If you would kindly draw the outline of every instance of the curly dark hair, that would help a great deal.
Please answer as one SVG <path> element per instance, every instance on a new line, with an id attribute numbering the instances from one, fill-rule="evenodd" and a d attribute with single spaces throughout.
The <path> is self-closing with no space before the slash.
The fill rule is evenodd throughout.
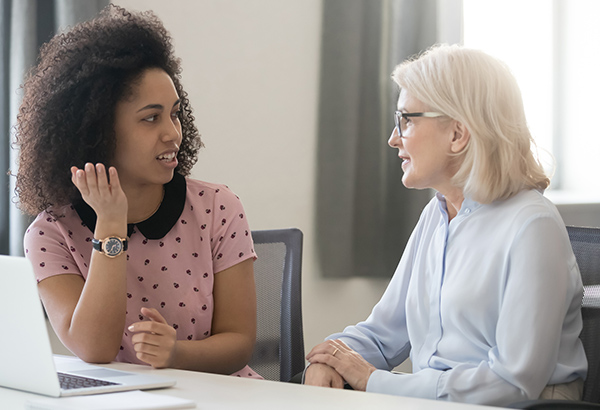
<path id="1" fill-rule="evenodd" d="M 94 19 L 78 24 L 67 32 L 55 36 L 41 48 L 38 63 L 28 74 L 23 86 L 24 95 L 17 119 L 15 146 L 20 149 L 16 187 L 20 209 L 29 214 L 34 215 L 53 206 L 63 206 L 82 198 L 71 181 L 70 166 L 82 167 L 86 162 L 110 164 L 115 153 L 116 137 L 114 129 L 116 104 L 131 93 L 133 87 L 146 69 L 159 67 L 171 77 L 181 101 L 180 120 L 182 127 L 182 142 L 177 158 L 179 162 L 176 172 L 184 176 L 189 174 L 198 157 L 198 151 L 202 145 L 187 95 L 180 82 L 181 74 L 180 60 L 174 56 L 171 37 L 158 17 L 151 12 L 133 13 L 112 4 L 103 9 Z"/>

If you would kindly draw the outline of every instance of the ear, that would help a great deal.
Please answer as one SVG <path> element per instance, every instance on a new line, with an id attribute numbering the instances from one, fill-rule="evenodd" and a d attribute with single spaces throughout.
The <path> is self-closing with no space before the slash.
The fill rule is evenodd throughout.
<path id="1" fill-rule="evenodd" d="M 466 126 L 462 123 L 456 120 L 453 129 L 453 134 L 451 143 L 450 148 L 453 153 L 459 153 L 463 151 L 467 145 L 470 139 L 470 133 Z"/>

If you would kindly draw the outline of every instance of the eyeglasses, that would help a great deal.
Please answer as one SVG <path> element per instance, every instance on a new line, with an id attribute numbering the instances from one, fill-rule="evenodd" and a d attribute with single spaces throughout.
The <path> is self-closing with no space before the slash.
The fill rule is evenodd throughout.
<path id="1" fill-rule="evenodd" d="M 403 132 L 405 132 L 408 124 L 409 118 L 414 117 L 422 117 L 433 118 L 440 117 L 445 115 L 440 113 L 434 112 L 422 112 L 404 113 L 400 111 L 395 111 L 394 117 L 395 123 L 396 128 L 400 137 L 403 137 Z"/>

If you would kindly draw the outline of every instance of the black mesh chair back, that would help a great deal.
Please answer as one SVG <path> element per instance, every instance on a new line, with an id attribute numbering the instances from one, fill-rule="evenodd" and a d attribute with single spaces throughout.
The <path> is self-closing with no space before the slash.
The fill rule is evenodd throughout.
<path id="1" fill-rule="evenodd" d="M 297 229 L 280 229 L 278 230 L 264 230 L 252 232 L 257 259 L 254 265 L 257 297 L 257 338 L 253 356 L 249 364 L 255 371 L 268 380 L 289 381 L 292 376 L 302 371 L 305 365 L 301 301 L 301 284 L 302 232 Z"/>
<path id="2" fill-rule="evenodd" d="M 580 337 L 583 343 L 588 361 L 588 374 L 584 386 L 583 400 L 587 402 L 600 403 L 600 273 L 600 228 L 570 227 L 567 228 L 572 246 L 581 274 L 584 287 L 584 293 L 582 309 L 583 323 L 583 329 Z"/>

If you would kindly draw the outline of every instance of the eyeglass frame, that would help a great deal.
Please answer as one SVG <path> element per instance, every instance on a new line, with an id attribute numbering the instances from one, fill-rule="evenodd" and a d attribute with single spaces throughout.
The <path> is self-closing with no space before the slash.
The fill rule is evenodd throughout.
<path id="1" fill-rule="evenodd" d="M 435 118 L 444 116 L 446 115 L 441 113 L 435 112 L 422 112 L 404 113 L 400 111 L 395 111 L 394 115 L 395 127 L 398 131 L 398 136 L 403 138 L 401 127 L 401 120 L 404 118 L 414 117 L 418 117 Z"/>

